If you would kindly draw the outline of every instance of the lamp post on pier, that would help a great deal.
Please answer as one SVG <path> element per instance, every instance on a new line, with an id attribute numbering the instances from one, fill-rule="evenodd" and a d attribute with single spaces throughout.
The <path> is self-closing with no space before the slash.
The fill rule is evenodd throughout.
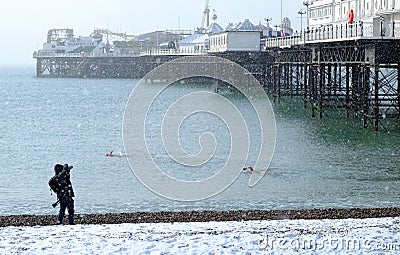
<path id="1" fill-rule="evenodd" d="M 274 25 L 276 32 L 275 30 L 276 36 L 277 38 L 278 36 L 278 27 L 281 25 L 276 25 L 278 24 Z"/>
<path id="2" fill-rule="evenodd" d="M 307 29 L 309 29 L 309 6 L 313 4 L 314 0 L 304 0 L 303 3 L 304 6 L 306 6 L 307 18 Z"/>
<path id="3" fill-rule="evenodd" d="M 266 21 L 267 25 L 267 33 L 269 37 L 269 35 L 270 30 L 269 23 L 271 20 L 272 22 L 272 18 L 271 17 L 267 17 L 263 19 Z M 272 34 L 271 35 L 272 37 Z"/>
<path id="4" fill-rule="evenodd" d="M 281 0 L 280 3 L 280 22 L 281 34 L 283 30 L 283 0 Z"/>
<path id="5" fill-rule="evenodd" d="M 303 28 L 303 21 L 302 23 L 303 19 L 303 15 L 307 13 L 304 9 L 302 9 L 298 11 L 298 13 L 301 17 L 300 16 L 301 20 L 301 27 L 300 32 L 302 32 Z"/>

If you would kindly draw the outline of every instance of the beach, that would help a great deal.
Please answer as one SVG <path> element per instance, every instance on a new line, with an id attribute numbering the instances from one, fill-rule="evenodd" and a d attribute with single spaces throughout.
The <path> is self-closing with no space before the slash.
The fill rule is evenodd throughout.
<path id="1" fill-rule="evenodd" d="M 55 215 L 12 215 L 0 217 L 0 248 L 2 254 L 149 254 L 319 254 L 398 254 L 400 250 L 400 210 L 396 208 L 366 208 L 362 209 L 326 209 L 277 211 L 226 211 L 222 212 L 208 211 L 136 213 L 76 215 L 77 225 L 54 225 Z"/>
<path id="2" fill-rule="evenodd" d="M 306 220 L 304 219 L 294 220 L 285 219 L 279 220 L 228 221 L 152 223 L 94 224 L 86 224 L 55 226 L 10 226 L 1 228 L 0 247 L 2 254 L 345 254 L 398 254 L 400 249 L 400 217 L 390 217 L 388 218 L 341 219 Z"/>

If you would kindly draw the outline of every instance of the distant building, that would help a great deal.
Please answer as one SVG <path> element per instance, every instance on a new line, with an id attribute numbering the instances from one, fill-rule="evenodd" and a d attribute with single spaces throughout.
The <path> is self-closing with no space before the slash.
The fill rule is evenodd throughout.
<path id="1" fill-rule="evenodd" d="M 260 51 L 261 32 L 259 28 L 252 23 L 247 19 L 242 23 L 235 25 L 231 23 L 225 30 L 217 33 L 210 34 L 210 47 L 209 52 L 214 52 L 241 51 Z"/>
<path id="2" fill-rule="evenodd" d="M 209 50 L 209 39 L 210 35 L 223 31 L 223 28 L 221 26 L 214 22 L 204 31 L 200 32 L 198 32 L 183 39 L 178 42 L 179 48 L 179 52 L 182 53 L 192 54 L 195 53 L 201 53 L 206 51 Z"/>
<path id="3" fill-rule="evenodd" d="M 50 29 L 48 32 L 46 41 L 43 45 L 43 49 L 39 50 L 39 53 L 75 53 L 82 54 L 80 53 L 95 54 L 101 54 L 105 52 L 109 52 L 111 49 L 110 45 L 106 43 L 103 43 L 103 35 L 95 31 L 89 36 L 85 37 L 74 37 L 73 29 Z"/>
<path id="4" fill-rule="evenodd" d="M 284 17 L 282 21 L 282 25 L 281 32 L 283 32 L 285 36 L 291 36 L 293 33 L 293 29 L 291 27 L 291 22 L 289 18 L 288 17 Z"/>

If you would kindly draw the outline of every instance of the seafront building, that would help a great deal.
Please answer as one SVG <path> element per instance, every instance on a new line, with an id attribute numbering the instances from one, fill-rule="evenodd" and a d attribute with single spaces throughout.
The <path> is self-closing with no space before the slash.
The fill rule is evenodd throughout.
<path id="1" fill-rule="evenodd" d="M 400 7 L 400 1 L 392 0 L 315 0 L 313 1 L 309 1 L 309 23 L 310 27 L 322 25 L 348 21 L 348 16 L 350 11 L 353 10 L 354 14 L 354 21 L 372 22 L 373 19 L 377 17 L 382 16 L 389 21 L 394 21 L 400 19 L 399 11 Z"/>
<path id="2" fill-rule="evenodd" d="M 219 32 L 210 34 L 210 47 L 209 52 L 214 53 L 218 52 L 235 51 L 248 51 L 246 52 L 260 51 L 260 45 L 261 33 L 260 28 L 256 26 L 247 18 L 243 23 L 239 23 L 236 26 L 230 25 L 224 30 Z"/>
<path id="3" fill-rule="evenodd" d="M 192 35 L 185 38 L 177 43 L 179 53 L 184 54 L 214 53 L 223 52 L 247 51 L 252 52 L 257 51 L 261 51 L 261 37 L 279 37 L 283 34 L 290 37 L 293 33 L 290 20 L 287 17 L 282 20 L 282 28 L 278 31 L 274 31 L 270 28 L 260 24 L 256 26 L 249 19 L 245 19 L 243 22 L 236 23 L 238 24 L 230 23 L 224 30 L 219 24 L 214 21 L 208 28 L 197 32 Z"/>
<path id="4" fill-rule="evenodd" d="M 332 26 L 339 25 L 345 23 L 349 23 L 349 18 L 350 12 L 353 12 L 354 17 L 351 23 L 355 23 L 359 22 L 363 23 L 365 27 L 369 27 L 374 30 L 375 35 L 380 34 L 381 24 L 383 28 L 383 34 L 387 35 L 400 34 L 400 1 L 392 0 L 305 0 L 304 2 L 308 10 L 308 23 L 309 29 L 318 28 L 329 25 Z"/>

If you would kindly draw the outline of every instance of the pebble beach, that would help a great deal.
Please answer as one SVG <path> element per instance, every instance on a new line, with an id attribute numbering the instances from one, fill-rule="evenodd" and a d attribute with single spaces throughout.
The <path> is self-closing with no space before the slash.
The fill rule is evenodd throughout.
<path id="1" fill-rule="evenodd" d="M 0 216 L 0 254 L 173 254 L 400 254 L 400 210 L 396 208 L 381 208 L 379 209 L 326 209 L 279 211 L 234 211 L 216 212 L 206 211 L 115 214 L 93 215 L 76 215 L 77 225 L 54 226 L 55 215 L 36 216 L 32 215 L 8 216 Z"/>
<path id="2" fill-rule="evenodd" d="M 289 220 L 302 219 L 341 219 L 354 218 L 358 219 L 371 218 L 396 217 L 400 217 L 400 208 L 369 208 L 337 209 L 329 208 L 327 209 L 293 210 L 273 210 L 265 211 L 261 210 L 237 211 L 194 211 L 172 212 L 143 212 L 127 213 L 93 214 L 75 214 L 75 220 L 76 224 L 111 224 L 134 223 L 162 223 L 181 222 L 238 221 L 265 220 L 281 220 L 285 219 Z M 0 227 L 15 226 L 38 226 L 54 225 L 56 220 L 56 215 L 6 215 L 0 217 Z"/>

